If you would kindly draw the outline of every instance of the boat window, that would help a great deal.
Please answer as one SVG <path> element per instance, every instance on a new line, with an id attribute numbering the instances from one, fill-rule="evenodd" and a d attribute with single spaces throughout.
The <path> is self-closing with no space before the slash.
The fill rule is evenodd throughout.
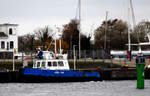
<path id="1" fill-rule="evenodd" d="M 48 66 L 51 67 L 52 66 L 52 62 L 48 62 Z"/>
<path id="2" fill-rule="evenodd" d="M 58 64 L 58 66 L 64 66 L 63 62 L 61 61 L 59 61 Z"/>
<path id="3" fill-rule="evenodd" d="M 57 66 L 57 62 L 54 61 L 53 64 L 53 66 Z"/>
<path id="4" fill-rule="evenodd" d="M 34 69 L 36 66 L 35 62 L 33 65 Z"/>
<path id="5" fill-rule="evenodd" d="M 42 67 L 45 67 L 46 62 L 42 62 Z"/>
<path id="6" fill-rule="evenodd" d="M 39 69 L 40 65 L 40 62 L 37 62 L 37 66 Z"/>

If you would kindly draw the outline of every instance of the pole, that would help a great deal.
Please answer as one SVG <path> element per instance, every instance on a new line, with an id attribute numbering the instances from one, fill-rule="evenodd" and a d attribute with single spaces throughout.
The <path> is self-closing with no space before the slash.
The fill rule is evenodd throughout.
<path id="1" fill-rule="evenodd" d="M 80 37 L 81 33 L 80 35 L 81 31 L 81 0 L 79 0 L 79 27 L 78 25 L 79 29 L 78 27 L 79 31 L 79 60 L 81 57 L 81 37 L 80 39 L 81 35 Z"/>
<path id="2" fill-rule="evenodd" d="M 131 47 L 131 42 L 130 35 L 131 31 L 130 33 L 131 30 L 131 27 L 129 21 L 128 24 L 128 50 L 130 53 Z M 128 20 L 130 20 L 129 16 L 130 17 L 129 15 L 130 9 L 131 8 L 128 8 Z"/>
<path id="3" fill-rule="evenodd" d="M 15 59 L 14 55 L 15 53 L 15 49 L 13 47 L 13 71 L 15 71 Z"/>
<path id="4" fill-rule="evenodd" d="M 75 65 L 76 61 L 76 57 L 75 50 L 76 45 L 73 45 L 74 57 L 74 70 L 76 70 L 76 63 Z"/>
<path id="5" fill-rule="evenodd" d="M 31 54 L 32 63 L 33 65 L 33 44 L 34 36 L 32 34 L 32 39 L 31 46 L 32 44 L 31 52 L 32 50 Z"/>
<path id="6" fill-rule="evenodd" d="M 56 37 L 55 40 L 55 55 L 57 53 L 56 48 Z"/>
<path id="7" fill-rule="evenodd" d="M 133 0 L 130 0 L 130 5 L 132 18 L 133 28 L 132 27 L 133 31 L 135 26 L 136 26 L 136 22 L 134 12 L 132 1 Z M 136 34 L 137 32 L 137 40 L 138 44 L 140 43 L 139 36 L 139 32 L 137 30 Z M 138 45 L 139 50 L 139 53 L 141 53 L 141 47 L 142 46 Z"/>
<path id="8" fill-rule="evenodd" d="M 137 79 L 137 88 L 140 89 L 144 89 L 144 72 L 145 60 L 142 54 L 141 53 L 138 57 L 137 55 L 136 61 L 136 65 Z"/>
<path id="9" fill-rule="evenodd" d="M 59 39 L 60 49 L 60 55 L 62 53 L 61 48 L 61 38 Z"/>
<path id="10" fill-rule="evenodd" d="M 104 45 L 104 51 L 106 49 L 107 37 L 107 21 L 108 11 L 106 11 L 106 18 L 105 23 L 106 21 L 105 28 L 105 32 Z"/>
<path id="11" fill-rule="evenodd" d="M 55 56 L 57 53 L 57 49 L 56 48 L 57 48 L 56 44 L 57 34 L 58 36 L 57 32 L 57 28 L 55 24 L 55 32 L 56 30 L 55 34 L 56 32 L 55 36 Z"/>
<path id="12" fill-rule="evenodd" d="M 24 64 L 24 55 L 22 50 L 22 64 Z"/>
<path id="13" fill-rule="evenodd" d="M 132 18 L 133 28 L 134 28 L 136 24 L 135 19 L 134 11 L 133 7 L 132 0 L 130 0 L 130 5 Z"/>
<path id="14" fill-rule="evenodd" d="M 57 31 L 59 38 L 59 50 L 60 52 L 59 53 L 61 54 L 61 33 L 59 32 L 61 32 L 59 27 L 57 27 L 58 33 Z"/>

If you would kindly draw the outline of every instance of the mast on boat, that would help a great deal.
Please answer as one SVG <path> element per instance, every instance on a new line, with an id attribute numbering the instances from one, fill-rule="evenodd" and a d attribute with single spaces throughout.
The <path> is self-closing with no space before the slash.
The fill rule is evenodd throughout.
<path id="1" fill-rule="evenodd" d="M 129 0 L 129 4 L 130 6 L 128 11 L 131 10 L 132 23 L 132 27 L 130 27 L 128 29 L 128 47 L 129 53 L 131 50 L 131 41 L 130 36 L 131 28 L 132 28 L 133 31 L 134 29 L 134 28 L 136 25 L 135 17 L 134 12 L 132 0 Z M 137 39 L 139 51 L 140 54 L 141 52 L 141 46 L 138 44 L 140 43 L 138 31 L 137 33 L 136 31 L 137 35 Z"/>

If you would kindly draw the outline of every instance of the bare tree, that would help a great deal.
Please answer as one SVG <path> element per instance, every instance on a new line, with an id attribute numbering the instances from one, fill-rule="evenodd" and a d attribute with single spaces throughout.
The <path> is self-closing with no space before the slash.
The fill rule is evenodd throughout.
<path id="1" fill-rule="evenodd" d="M 19 36 L 18 39 L 18 44 L 19 48 L 18 46 L 19 50 L 20 51 L 31 52 L 33 47 L 32 40 L 33 42 L 33 35 L 29 34 L 25 34 L 27 35 Z"/>
<path id="2" fill-rule="evenodd" d="M 78 23 L 79 25 L 78 20 L 74 19 L 72 19 L 69 23 L 64 25 L 63 33 L 62 37 L 65 42 L 67 42 L 68 46 L 69 44 L 69 49 L 72 50 L 73 49 L 73 45 L 78 45 L 79 43 L 79 36 Z M 89 50 L 90 48 L 90 41 L 91 37 L 90 36 L 88 37 L 81 33 L 80 32 L 81 36 L 80 34 L 81 38 L 81 50 Z"/>
<path id="3" fill-rule="evenodd" d="M 127 34 L 127 23 L 121 20 L 115 19 L 113 20 L 103 21 L 103 22 L 95 31 L 94 37 L 95 41 L 95 47 L 98 49 L 104 49 L 104 45 L 105 31 L 106 31 L 107 38 L 106 43 L 107 44 L 106 49 L 110 50 L 113 49 L 125 49 L 125 44 L 127 44 L 127 39 L 128 41 Z M 107 23 L 107 28 L 105 28 L 106 26 Z"/>
<path id="4" fill-rule="evenodd" d="M 52 42 L 53 30 L 47 26 L 43 27 L 45 28 L 39 28 L 34 31 L 36 40 L 36 42 L 35 42 L 37 47 L 40 46 L 43 50 L 47 50 L 50 46 L 48 45 Z"/>

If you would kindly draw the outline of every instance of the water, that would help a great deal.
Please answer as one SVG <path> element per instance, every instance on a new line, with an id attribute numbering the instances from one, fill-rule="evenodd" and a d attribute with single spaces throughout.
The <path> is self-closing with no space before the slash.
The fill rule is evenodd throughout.
<path id="1" fill-rule="evenodd" d="M 150 80 L 145 80 L 145 89 L 136 89 L 136 81 L 134 80 L 130 80 L 132 81 L 111 81 L 93 82 L 87 82 L 61 83 L 1 83 L 0 86 L 0 96 L 149 96 L 150 90 Z"/>

